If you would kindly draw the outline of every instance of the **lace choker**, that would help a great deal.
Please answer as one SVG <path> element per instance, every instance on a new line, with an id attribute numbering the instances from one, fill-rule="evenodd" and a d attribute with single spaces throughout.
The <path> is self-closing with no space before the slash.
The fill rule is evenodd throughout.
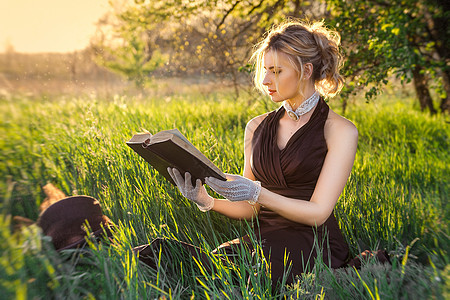
<path id="1" fill-rule="evenodd" d="M 318 102 L 320 97 L 319 93 L 316 90 L 313 95 L 307 99 L 294 111 L 288 102 L 289 101 L 284 101 L 283 105 L 288 115 L 292 120 L 296 121 L 300 120 L 300 117 L 305 114 L 309 112 Z"/>

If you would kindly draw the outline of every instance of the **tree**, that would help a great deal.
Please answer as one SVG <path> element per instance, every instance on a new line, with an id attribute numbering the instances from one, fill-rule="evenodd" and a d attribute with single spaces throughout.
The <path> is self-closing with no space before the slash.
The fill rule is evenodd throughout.
<path id="1" fill-rule="evenodd" d="M 151 1 L 138 1 L 119 10 L 115 9 L 115 16 L 121 22 L 110 27 L 115 34 L 106 38 L 109 43 L 119 44 L 113 40 L 123 41 L 116 47 L 102 55 L 110 57 L 107 67 L 121 71 L 125 68 L 128 73 L 130 66 L 141 75 L 142 73 L 139 67 L 151 47 L 157 46 L 159 51 L 168 55 L 166 71 L 173 75 L 182 74 L 210 74 L 231 79 L 238 95 L 242 69 L 247 65 L 251 53 L 252 47 L 272 24 L 280 22 L 287 16 L 296 16 L 316 7 L 314 3 L 297 0 L 212 0 L 185 1 L 181 0 L 155 0 Z M 136 56 L 130 57 L 130 49 L 134 50 Z M 143 38 L 148 39 L 141 44 Z M 147 41 L 152 36 L 152 42 Z M 154 30 L 157 25 L 159 30 Z"/>
<path id="2" fill-rule="evenodd" d="M 405 0 L 366 0 L 362 1 L 350 0 L 330 0 L 331 12 L 334 17 L 330 19 L 341 34 L 348 59 L 345 69 L 346 74 L 353 80 L 347 92 L 354 92 L 359 87 L 373 85 L 366 94 L 367 100 L 376 95 L 382 85 L 388 83 L 388 77 L 393 73 L 402 83 L 412 81 L 422 110 L 428 108 L 431 113 L 436 113 L 429 89 L 433 87 L 441 99 L 441 109 L 449 111 L 449 56 L 448 52 L 450 36 L 448 25 L 449 10 L 448 5 L 441 1 L 429 0 L 425 1 Z"/>
<path id="3" fill-rule="evenodd" d="M 110 57 L 105 65 L 125 74 L 140 85 L 148 76 L 162 61 L 166 61 L 165 74 L 178 75 L 211 74 L 231 79 L 238 96 L 240 80 L 250 76 L 242 76 L 241 70 L 251 70 L 248 61 L 253 46 L 268 28 L 290 16 L 315 20 L 324 19 L 342 35 L 342 48 L 347 56 L 344 72 L 350 81 L 342 96 L 345 109 L 347 95 L 365 88 L 367 100 L 374 97 L 393 74 L 403 83 L 413 81 L 422 111 L 428 108 L 431 113 L 436 112 L 431 95 L 433 90 L 441 99 L 441 111 L 450 110 L 449 55 L 449 3 L 439 0 L 425 0 L 421 2 L 410 0 L 331 0 L 315 1 L 289 0 L 201 0 L 194 1 L 182 0 L 138 0 L 116 11 L 115 16 L 118 22 L 111 27 L 111 34 L 104 39 L 112 46 L 102 52 L 103 57 Z M 162 53 L 166 54 L 166 60 L 157 59 Z"/>
<path id="4" fill-rule="evenodd" d="M 153 33 L 158 29 L 158 24 L 146 24 L 146 26 L 141 26 L 136 10 L 130 8 L 123 12 L 117 12 L 113 15 L 109 14 L 105 15 L 98 23 L 98 29 L 97 36 L 91 41 L 91 45 L 96 51 L 98 63 L 106 67 L 111 70 L 124 76 L 130 81 L 134 82 L 136 87 L 140 89 L 143 88 L 151 73 L 166 62 L 167 57 L 160 52 Z"/>

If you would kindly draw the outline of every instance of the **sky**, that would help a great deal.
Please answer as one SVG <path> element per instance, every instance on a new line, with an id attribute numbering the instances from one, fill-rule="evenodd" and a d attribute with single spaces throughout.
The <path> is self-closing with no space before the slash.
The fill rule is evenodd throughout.
<path id="1" fill-rule="evenodd" d="M 88 46 L 90 38 L 95 32 L 95 24 L 98 19 L 109 10 L 108 0 L 0 0 L 0 53 L 5 50 L 6 45 L 11 44 L 17 52 L 37 53 L 38 52 L 69 52 L 82 49 Z"/>

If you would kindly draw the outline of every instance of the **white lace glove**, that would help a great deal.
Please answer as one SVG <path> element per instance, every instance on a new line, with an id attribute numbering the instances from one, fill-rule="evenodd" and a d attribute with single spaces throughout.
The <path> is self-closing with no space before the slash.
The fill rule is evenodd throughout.
<path id="1" fill-rule="evenodd" d="M 261 185 L 259 181 L 253 181 L 244 177 L 237 175 L 226 174 L 227 181 L 223 181 L 212 177 L 207 177 L 205 181 L 213 190 L 227 199 L 231 201 L 248 201 L 253 204 L 257 202 L 261 189 Z"/>
<path id="2" fill-rule="evenodd" d="M 192 185 L 191 178 L 191 174 L 187 171 L 184 178 L 176 168 L 167 168 L 169 174 L 172 178 L 183 196 L 192 201 L 195 202 L 199 209 L 204 212 L 211 210 L 214 204 L 214 198 L 208 195 L 208 194 L 200 179 L 196 179 L 196 185 L 194 188 Z"/>

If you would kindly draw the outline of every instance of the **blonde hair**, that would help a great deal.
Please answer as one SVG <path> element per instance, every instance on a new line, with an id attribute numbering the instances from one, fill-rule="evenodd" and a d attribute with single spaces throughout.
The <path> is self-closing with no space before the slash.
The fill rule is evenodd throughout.
<path id="1" fill-rule="evenodd" d="M 273 27 L 267 34 L 266 38 L 256 45 L 256 49 L 253 54 L 251 59 L 255 64 L 254 82 L 256 87 L 265 94 L 266 90 L 262 82 L 265 76 L 264 61 L 264 57 L 265 53 L 272 51 L 275 57 L 275 64 L 277 60 L 276 54 L 281 52 L 287 55 L 292 65 L 299 75 L 299 81 L 303 79 L 304 73 L 304 64 L 311 63 L 313 67 L 313 72 L 311 76 L 317 91 L 322 95 L 328 97 L 332 97 L 338 93 L 342 89 L 344 82 L 343 77 L 339 74 L 339 70 L 342 66 L 343 62 L 343 58 L 339 50 L 340 36 L 337 32 L 327 29 L 322 22 L 314 22 L 309 24 L 301 21 L 288 21 Z"/>

